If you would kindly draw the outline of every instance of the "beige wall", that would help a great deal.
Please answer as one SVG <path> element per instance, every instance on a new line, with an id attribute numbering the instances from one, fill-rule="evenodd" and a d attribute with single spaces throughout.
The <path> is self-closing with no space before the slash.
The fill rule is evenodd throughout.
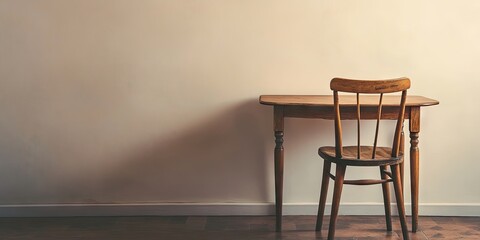
<path id="1" fill-rule="evenodd" d="M 442 105 L 423 110 L 420 139 L 421 157 L 421 202 L 451 204 L 480 203 L 478 145 L 480 110 L 478 96 L 480 81 L 480 1 L 472 0 L 453 1 L 320 0 L 298 1 L 274 0 L 188 0 L 154 1 L 112 0 L 108 1 L 84 0 L 0 0 L 0 204 L 178 202 L 233 202 L 260 203 L 273 201 L 273 141 L 271 109 L 257 104 L 259 94 L 328 94 L 328 81 L 335 76 L 358 78 L 382 78 L 408 76 L 413 80 L 411 93 L 439 99 Z M 319 145 L 332 143 L 331 121 L 288 119 L 286 125 L 285 203 L 317 203 L 322 163 L 315 151 Z M 353 203 L 382 202 L 379 187 L 354 188 L 346 187 L 342 201 Z M 377 170 L 350 170 L 350 177 L 377 175 Z"/>

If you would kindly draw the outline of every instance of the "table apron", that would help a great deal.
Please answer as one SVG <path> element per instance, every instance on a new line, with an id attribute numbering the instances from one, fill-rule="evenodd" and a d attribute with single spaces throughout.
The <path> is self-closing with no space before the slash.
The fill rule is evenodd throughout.
<path id="1" fill-rule="evenodd" d="M 310 106 L 288 105 L 283 105 L 283 116 L 291 118 L 313 118 L 333 120 L 334 118 L 334 111 L 333 106 Z M 382 109 L 382 114 L 381 119 L 394 120 L 398 119 L 398 107 L 392 106 L 383 106 Z M 377 119 L 377 115 L 378 107 L 374 106 L 361 106 L 361 119 Z M 349 120 L 356 119 L 356 106 L 341 106 L 340 111 L 342 120 Z M 405 119 L 410 119 L 410 112 L 411 107 L 407 106 L 405 110 Z"/>

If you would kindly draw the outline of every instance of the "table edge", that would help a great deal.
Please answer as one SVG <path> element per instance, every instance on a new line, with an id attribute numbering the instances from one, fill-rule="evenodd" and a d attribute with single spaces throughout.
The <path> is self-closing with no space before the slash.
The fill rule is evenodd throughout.
<path id="1" fill-rule="evenodd" d="M 262 97 L 273 96 L 292 96 L 290 97 L 297 96 L 332 96 L 330 95 L 260 95 L 259 98 L 259 103 L 263 105 L 274 106 L 311 106 L 315 107 L 315 106 L 319 107 L 326 106 L 331 106 L 334 104 L 324 104 L 304 103 L 280 103 L 270 102 L 262 100 Z M 424 103 L 416 104 L 412 104 L 407 102 L 406 106 L 408 107 L 417 106 L 423 107 L 424 106 L 431 106 L 438 105 L 441 103 L 437 100 L 429 98 L 419 95 L 410 95 L 406 97 L 422 97 L 428 99 L 429 101 Z"/>

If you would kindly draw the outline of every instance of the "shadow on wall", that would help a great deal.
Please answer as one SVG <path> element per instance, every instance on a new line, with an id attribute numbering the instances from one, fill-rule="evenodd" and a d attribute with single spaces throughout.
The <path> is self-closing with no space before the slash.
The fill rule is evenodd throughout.
<path id="1" fill-rule="evenodd" d="M 268 193 L 273 188 L 269 186 L 273 174 L 272 169 L 273 163 L 267 155 L 271 150 L 266 144 L 273 148 L 271 114 L 271 110 L 260 105 L 257 100 L 251 99 L 226 110 L 188 129 L 181 130 L 172 139 L 145 144 L 121 161 L 122 165 L 112 169 L 102 182 L 104 188 L 102 192 L 116 201 L 139 202 L 251 202 L 266 201 L 270 198 Z"/>

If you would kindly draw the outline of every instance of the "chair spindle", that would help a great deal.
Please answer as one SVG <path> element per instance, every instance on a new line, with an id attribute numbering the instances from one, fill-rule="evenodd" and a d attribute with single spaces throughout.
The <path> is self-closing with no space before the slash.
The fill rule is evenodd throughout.
<path id="1" fill-rule="evenodd" d="M 402 93 L 400 107 L 400 112 L 397 121 L 397 123 L 395 131 L 394 140 L 392 148 L 392 157 L 398 157 L 400 151 L 400 147 L 401 135 L 404 119 L 406 100 L 407 90 L 403 90 Z"/>
<path id="2" fill-rule="evenodd" d="M 335 134 L 336 152 L 336 156 L 338 157 L 342 157 L 343 153 L 342 140 L 342 131 L 341 122 L 340 111 L 339 100 L 338 91 L 334 91 L 334 104 L 335 110 L 334 108 L 335 116 L 335 122 L 334 120 L 335 126 Z"/>
<path id="3" fill-rule="evenodd" d="M 382 111 L 382 107 L 383 93 L 381 93 L 380 96 L 378 108 L 377 113 L 377 117 L 376 128 L 374 142 L 372 153 L 372 159 L 375 159 L 377 144 L 379 128 L 379 125 Z"/>
<path id="4" fill-rule="evenodd" d="M 359 93 L 356 93 L 357 107 L 357 155 L 358 159 L 361 159 L 360 152 L 361 154 L 360 145 L 360 118 L 361 120 L 360 111 L 360 97 Z"/>

